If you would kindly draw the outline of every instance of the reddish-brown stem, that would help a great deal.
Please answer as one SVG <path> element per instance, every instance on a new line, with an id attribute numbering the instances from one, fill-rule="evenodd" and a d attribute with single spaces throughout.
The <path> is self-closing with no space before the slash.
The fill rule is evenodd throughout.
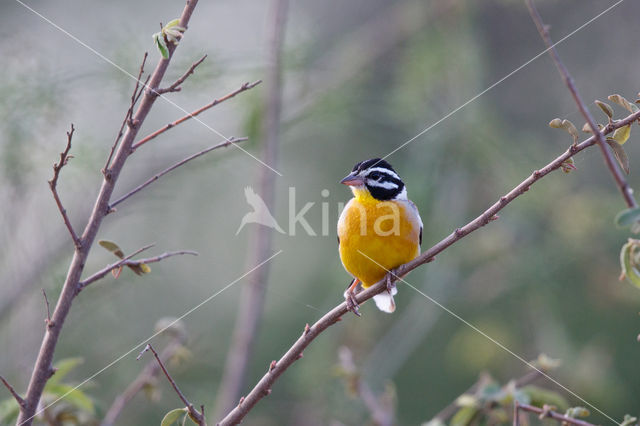
<path id="1" fill-rule="evenodd" d="M 193 251 L 177 251 L 173 252 L 169 252 L 156 256 L 148 258 L 136 260 L 132 260 L 129 258 L 138 253 L 135 253 L 126 258 L 112 264 L 95 273 L 86 279 L 78 283 L 77 288 L 77 292 L 79 292 L 92 283 L 104 277 L 113 270 L 123 266 L 138 266 L 144 264 L 155 263 L 172 256 L 183 255 L 193 255 L 197 257 L 198 253 Z"/>
<path id="2" fill-rule="evenodd" d="M 132 146 L 131 151 L 132 153 L 141 146 L 163 133 L 176 126 L 225 101 L 232 98 L 238 94 L 253 88 L 263 81 L 259 80 L 253 83 L 245 83 L 238 89 L 220 98 L 216 99 L 210 103 L 166 125 L 141 139 Z"/>
<path id="3" fill-rule="evenodd" d="M 198 66 L 206 59 L 207 55 L 204 55 L 202 58 L 192 64 L 188 70 L 179 78 L 172 84 L 166 88 L 161 88 L 156 90 L 156 93 L 160 95 L 169 92 L 176 92 L 181 90 L 180 85 L 192 74 L 193 74 L 197 66 Z"/>
<path id="4" fill-rule="evenodd" d="M 174 390 L 181 400 L 185 405 L 188 411 L 189 416 L 201 426 L 206 426 L 206 423 L 204 415 L 204 410 L 201 406 L 201 412 L 200 412 L 194 408 L 193 404 L 189 402 L 185 396 L 181 391 L 172 377 L 165 367 L 161 359 L 158 354 L 154 349 L 151 344 L 147 344 L 147 345 L 143 350 L 138 357 L 138 359 L 148 350 L 152 352 L 164 374 L 172 386 Z"/>
<path id="5" fill-rule="evenodd" d="M 80 239 L 73 228 L 66 211 L 59 197 L 57 190 L 57 183 L 61 169 L 66 165 L 69 159 L 74 158 L 68 154 L 70 153 L 72 139 L 75 129 L 72 123 L 71 125 L 71 130 L 67 134 L 67 144 L 63 152 L 60 153 L 60 161 L 53 165 L 54 174 L 52 179 L 48 182 L 53 195 L 54 199 L 61 214 L 64 222 L 78 251 L 81 247 L 82 243 Z"/>
<path id="6" fill-rule="evenodd" d="M 104 176 L 101 187 L 90 216 L 80 239 L 82 243 L 75 251 L 64 283 L 58 300 L 51 317 L 51 326 L 46 327 L 45 332 L 29 383 L 25 397 L 25 405 L 21 410 L 16 424 L 29 426 L 33 421 L 46 383 L 51 376 L 53 359 L 62 328 L 77 294 L 77 288 L 89 253 L 103 219 L 107 213 L 110 198 L 113 192 L 115 184 L 130 153 L 132 145 L 137 136 L 138 130 L 148 115 L 157 97 L 152 91 L 158 88 L 164 76 L 176 48 L 176 44 L 168 44 L 169 55 L 167 59 L 161 58 L 151 76 L 136 111 L 129 121 L 138 125 L 128 126 Z M 179 21 L 180 26 L 187 28 L 192 14 L 199 0 L 187 0 Z"/>
<path id="7" fill-rule="evenodd" d="M 515 422 L 518 417 L 518 411 L 524 411 L 534 413 L 548 417 L 559 421 L 563 423 L 567 423 L 572 424 L 578 426 L 594 426 L 594 424 L 588 422 L 563 415 L 554 411 L 526 404 L 516 403 L 514 410 L 514 424 L 516 424 Z"/>
<path id="8" fill-rule="evenodd" d="M 7 382 L 3 376 L 0 376 L 0 380 L 8 390 L 19 405 L 20 407 L 24 407 L 25 406 L 25 402 L 23 398 L 16 392 L 12 385 Z"/>
<path id="9" fill-rule="evenodd" d="M 115 140 L 112 146 L 105 165 L 102 170 L 103 175 L 107 178 L 110 164 L 119 142 L 124 133 L 124 128 L 130 121 L 136 104 L 140 97 L 144 91 L 143 88 L 147 86 L 150 76 L 147 77 L 142 89 L 139 90 L 141 79 L 148 56 L 148 52 L 145 52 L 143 58 L 136 81 L 136 84 L 132 93 L 130 105 L 121 124 Z"/>
<path id="10" fill-rule="evenodd" d="M 142 370 L 139 375 L 135 378 L 123 392 L 116 397 L 106 413 L 101 423 L 101 426 L 112 426 L 120 415 L 129 401 L 137 394 L 148 384 L 153 383 L 154 379 L 160 371 L 160 366 L 155 360 L 151 360 Z M 160 354 L 160 359 L 165 362 L 173 357 L 183 345 L 184 337 L 176 337 L 164 348 Z"/>
<path id="11" fill-rule="evenodd" d="M 573 98 L 583 116 L 586 120 L 593 133 L 600 148 L 606 164 L 610 171 L 626 203 L 629 208 L 639 207 L 633 195 L 633 191 L 624 177 L 611 152 L 607 146 L 605 138 L 593 117 L 583 101 L 568 70 L 562 62 L 549 34 L 548 27 L 543 23 L 542 19 L 535 6 L 533 0 L 525 0 L 532 18 L 554 62 Z"/>
<path id="12" fill-rule="evenodd" d="M 389 274 L 391 281 L 395 281 L 398 276 L 402 276 L 424 264 L 432 261 L 434 257 L 456 242 L 473 232 L 491 222 L 493 217 L 515 199 L 523 194 L 534 184 L 553 171 L 561 168 L 562 163 L 574 155 L 597 143 L 594 135 L 584 141 L 570 148 L 547 165 L 534 172 L 480 215 L 427 250 L 414 260 L 396 268 L 395 274 Z M 276 363 L 275 368 L 267 372 L 246 396 L 241 404 L 237 405 L 225 418 L 220 421 L 220 425 L 234 425 L 240 423 L 259 400 L 268 395 L 273 384 L 300 356 L 308 345 L 326 329 L 340 320 L 348 311 L 345 301 L 324 315 L 309 328 L 305 328 L 302 334 L 280 359 Z M 386 276 L 383 280 L 354 296 L 359 304 L 386 290 Z M 632 123 L 640 118 L 640 110 L 621 120 L 609 124 L 602 129 L 602 133 L 606 135 L 612 132 L 616 129 Z"/>
<path id="13" fill-rule="evenodd" d="M 155 175 L 129 192 L 110 204 L 108 211 L 109 214 L 114 211 L 113 209 L 119 204 L 140 191 L 168 173 L 189 162 L 216 149 L 229 146 L 230 145 L 248 140 L 247 136 L 239 138 L 232 138 L 187 157 L 167 168 L 161 172 Z"/>

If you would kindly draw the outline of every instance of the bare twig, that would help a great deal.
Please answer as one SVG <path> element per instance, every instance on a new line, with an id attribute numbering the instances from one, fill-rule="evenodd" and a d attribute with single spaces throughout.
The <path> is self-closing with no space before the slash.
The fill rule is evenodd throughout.
<path id="1" fill-rule="evenodd" d="M 166 125 L 141 139 L 132 146 L 131 151 L 132 153 L 142 145 L 157 137 L 161 134 L 174 127 L 227 100 L 234 97 L 238 94 L 251 89 L 261 83 L 263 80 L 259 80 L 253 83 L 245 83 L 238 89 L 220 98 L 216 99 L 210 103 L 178 119 L 173 122 Z"/>
<path id="2" fill-rule="evenodd" d="M 107 411 L 103 420 L 100 426 L 112 426 L 121 413 L 128 402 L 149 383 L 151 383 L 160 371 L 160 365 L 153 359 L 144 367 L 140 373 L 122 393 L 115 398 L 112 404 Z M 164 362 L 172 358 L 183 345 L 183 338 L 176 337 L 166 346 L 160 354 L 160 359 Z"/>
<path id="3" fill-rule="evenodd" d="M 51 321 L 50 306 L 48 298 L 44 289 L 43 287 L 42 292 L 46 303 L 47 311 L 47 315 L 46 324 L 49 326 L 51 326 L 52 322 Z"/>
<path id="4" fill-rule="evenodd" d="M 135 253 L 113 264 L 107 266 L 101 270 L 95 273 L 86 279 L 78 283 L 77 288 L 78 293 L 92 283 L 104 277 L 113 270 L 123 266 L 138 266 L 142 264 L 146 264 L 160 262 L 160 261 L 169 257 L 180 255 L 193 255 L 197 257 L 198 253 L 193 251 L 176 251 L 172 252 L 167 252 L 160 255 L 144 259 L 132 260 L 129 258 L 138 253 Z"/>
<path id="5" fill-rule="evenodd" d="M 594 426 L 594 424 L 574 418 L 566 416 L 551 410 L 530 405 L 516 402 L 516 405 L 514 409 L 514 425 L 515 423 L 515 419 L 518 418 L 518 411 L 526 411 L 534 413 L 560 421 L 564 424 L 565 423 L 569 423 L 578 426 Z"/>
<path id="6" fill-rule="evenodd" d="M 207 55 L 204 55 L 202 58 L 192 64 L 188 70 L 179 78 L 172 84 L 166 88 L 160 88 L 156 90 L 157 95 L 163 94 L 169 92 L 177 92 L 181 90 L 180 85 L 192 74 L 193 74 L 197 66 L 198 66 L 206 59 Z"/>
<path id="7" fill-rule="evenodd" d="M 600 131 L 596 122 L 588 109 L 582 99 L 569 72 L 561 60 L 554 46 L 548 30 L 548 26 L 544 24 L 535 6 L 533 0 L 525 0 L 532 18 L 542 38 L 548 49 L 549 53 L 562 77 L 580 111 L 586 120 L 594 135 L 603 155 L 606 164 L 614 178 L 619 189 L 628 207 L 637 207 L 638 205 L 633 195 L 633 191 L 624 177 L 621 170 L 617 165 L 610 150 L 608 149 L 605 138 Z"/>
<path id="8" fill-rule="evenodd" d="M 144 91 L 143 88 L 147 86 L 150 76 L 148 75 L 142 89 L 140 86 L 141 77 L 144 71 L 144 67 L 148 56 L 148 52 L 145 52 L 143 58 L 136 81 L 136 84 L 132 93 L 130 105 L 122 122 L 115 140 L 111 148 L 110 153 L 102 170 L 103 175 L 108 176 L 109 165 L 110 165 L 113 155 L 124 132 L 125 127 L 130 121 L 136 104 L 140 97 Z"/>
<path id="9" fill-rule="evenodd" d="M 190 161 L 208 153 L 216 149 L 229 146 L 230 145 L 248 140 L 247 136 L 239 138 L 231 138 L 192 155 L 176 163 L 152 177 L 129 192 L 110 204 L 108 211 L 109 213 L 113 212 L 113 209 L 119 204 L 140 191 L 166 174 L 185 164 Z"/>
<path id="10" fill-rule="evenodd" d="M 228 351 L 223 375 L 217 396 L 214 414 L 217 418 L 221 417 L 236 405 L 245 384 L 247 368 L 262 315 L 269 274 L 269 265 L 265 265 L 248 278 L 249 282 L 243 287 L 230 347 Z M 265 119 L 261 130 L 264 142 L 261 159 L 264 163 L 272 165 L 276 164 L 278 147 L 282 106 L 282 48 L 284 41 L 288 4 L 288 0 L 272 0 L 270 7 L 271 11 L 267 76 L 268 92 L 265 101 Z M 271 250 L 273 232 L 268 227 L 258 227 L 252 237 L 246 261 L 249 266 L 264 258 Z M 269 210 L 273 209 L 275 197 L 275 174 L 265 168 L 260 168 L 257 185 L 263 200 Z"/>
<path id="11" fill-rule="evenodd" d="M 520 405 L 517 399 L 514 399 L 513 421 L 513 426 L 519 426 L 520 422 L 519 415 L 519 411 Z"/>
<path id="12" fill-rule="evenodd" d="M 25 404 L 22 408 L 18 417 L 17 424 L 29 426 L 33 421 L 46 383 L 51 376 L 52 368 L 52 362 L 61 331 L 74 299 L 77 295 L 78 285 L 89 253 L 103 219 L 107 214 L 110 198 L 114 190 L 115 184 L 130 153 L 132 145 L 137 136 L 138 130 L 148 115 L 157 97 L 153 92 L 158 88 L 170 63 L 173 53 L 177 46 L 170 42 L 168 48 L 169 58 L 160 58 L 149 80 L 136 111 L 129 120 L 133 125 L 128 126 L 104 176 L 101 187 L 90 216 L 81 237 L 82 245 L 75 250 L 68 272 L 55 308 L 52 314 L 52 321 L 53 326 L 47 327 L 42 341 L 25 396 Z M 186 29 L 192 14 L 199 0 L 187 0 L 179 20 L 179 25 Z"/>
<path id="13" fill-rule="evenodd" d="M 204 415 L 204 409 L 201 405 L 201 412 L 194 408 L 193 404 L 188 401 L 183 393 L 181 392 L 176 383 L 166 369 L 161 359 L 157 353 L 149 343 L 143 350 L 139 355 L 137 359 L 139 359 L 146 351 L 150 350 L 153 354 L 157 361 L 160 367 L 172 386 L 176 393 L 184 404 L 185 404 L 189 415 L 198 425 L 202 426 L 206 426 L 206 421 Z"/>
<path id="14" fill-rule="evenodd" d="M 392 281 L 397 280 L 397 276 L 402 276 L 424 264 L 434 260 L 435 256 L 464 237 L 491 222 L 496 218 L 496 214 L 515 199 L 529 190 L 531 186 L 553 171 L 559 169 L 564 161 L 576 154 L 597 143 L 595 135 L 593 135 L 577 145 L 573 145 L 566 151 L 544 167 L 534 172 L 475 219 L 456 230 L 415 259 L 397 268 L 379 282 L 356 295 L 356 301 L 360 304 L 385 290 L 387 277 Z M 317 337 L 330 326 L 341 320 L 342 316 L 348 312 L 346 303 L 344 302 L 331 310 L 310 327 L 305 329 L 303 333 L 298 339 L 277 362 L 275 368 L 269 370 L 246 396 L 241 404 L 237 405 L 220 423 L 220 425 L 235 425 L 242 420 L 261 398 L 269 394 L 273 384 L 296 360 L 300 359 L 305 348 Z M 640 110 L 621 120 L 606 125 L 601 131 L 605 135 L 640 118 Z"/>
<path id="15" fill-rule="evenodd" d="M 71 125 L 71 130 L 67 134 L 67 144 L 65 150 L 60 153 L 60 161 L 53 165 L 54 174 L 52 179 L 48 181 L 51 190 L 55 201 L 62 216 L 64 222 L 71 236 L 77 251 L 81 248 L 82 244 L 81 240 L 77 235 L 71 224 L 65 208 L 62 204 L 57 191 L 57 183 L 61 169 L 65 166 L 70 158 L 74 158 L 69 154 L 72 139 L 75 129 L 72 123 Z"/>
<path id="16" fill-rule="evenodd" d="M 0 375 L 0 380 L 9 391 L 15 400 L 16 400 L 20 407 L 24 408 L 25 406 L 25 402 L 24 400 L 6 380 L 3 376 Z"/>

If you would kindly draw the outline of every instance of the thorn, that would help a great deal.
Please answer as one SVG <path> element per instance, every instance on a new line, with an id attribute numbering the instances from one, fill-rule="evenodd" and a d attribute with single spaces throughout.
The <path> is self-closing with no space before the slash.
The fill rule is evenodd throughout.
<path id="1" fill-rule="evenodd" d="M 308 323 L 306 323 L 305 326 L 304 331 L 304 335 L 307 335 L 310 331 L 310 327 Z"/>
<path id="2" fill-rule="evenodd" d="M 533 172 L 533 176 L 537 178 L 540 177 L 541 173 L 540 170 L 536 170 Z"/>
<path id="3" fill-rule="evenodd" d="M 51 367 L 48 372 L 48 378 L 52 377 L 57 371 L 57 368 L 55 368 Z"/>
<path id="4" fill-rule="evenodd" d="M 244 402 L 245 398 L 245 396 L 242 396 L 239 401 L 239 404 L 237 405 L 240 405 Z"/>
<path id="5" fill-rule="evenodd" d="M 297 355 L 296 359 L 298 360 L 302 358 L 303 358 L 303 352 L 301 352 L 301 353 Z"/>
<path id="6" fill-rule="evenodd" d="M 489 221 L 494 221 L 499 219 L 500 217 L 499 215 L 495 214 L 489 218 Z"/>
<path id="7" fill-rule="evenodd" d="M 276 367 L 276 360 L 273 360 L 270 364 L 269 368 L 269 372 L 273 371 Z"/>
<path id="8" fill-rule="evenodd" d="M 502 196 L 500 199 L 500 202 L 503 204 L 507 202 L 507 198 L 506 196 Z"/>

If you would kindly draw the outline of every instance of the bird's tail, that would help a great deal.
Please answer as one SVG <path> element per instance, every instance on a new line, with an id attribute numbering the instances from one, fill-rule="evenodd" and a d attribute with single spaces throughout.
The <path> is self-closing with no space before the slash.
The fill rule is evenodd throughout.
<path id="1" fill-rule="evenodd" d="M 385 291 L 379 294 L 374 296 L 373 299 L 378 309 L 384 312 L 389 313 L 394 313 L 396 306 L 393 297 L 397 293 L 397 289 L 394 287 L 391 292 Z"/>

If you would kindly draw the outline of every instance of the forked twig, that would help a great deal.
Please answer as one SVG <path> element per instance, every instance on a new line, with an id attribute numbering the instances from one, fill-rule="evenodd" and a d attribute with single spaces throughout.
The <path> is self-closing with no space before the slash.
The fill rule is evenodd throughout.
<path id="1" fill-rule="evenodd" d="M 231 138 L 192 155 L 176 163 L 159 173 L 150 178 L 109 205 L 108 212 L 109 213 L 113 212 L 115 207 L 119 204 L 140 191 L 163 176 L 188 162 L 219 148 L 225 147 L 230 145 L 248 140 L 247 136 L 239 138 Z"/>
<path id="2" fill-rule="evenodd" d="M 178 387 L 176 383 L 168 372 L 159 356 L 150 343 L 145 346 L 145 347 L 140 353 L 137 359 L 140 359 L 143 354 L 148 351 L 152 352 L 164 374 L 181 400 L 185 405 L 188 411 L 189 416 L 201 426 L 206 426 L 206 423 L 204 413 L 204 408 L 205 407 L 201 406 L 201 411 L 196 410 L 193 405 L 193 404 L 189 402 L 185 396 Z"/>
<path id="3" fill-rule="evenodd" d="M 531 16 L 555 64 L 579 109 L 592 131 L 600 148 L 606 164 L 614 178 L 619 189 L 626 203 L 629 208 L 639 207 L 633 195 L 633 191 L 624 177 L 620 169 L 616 164 L 612 154 L 607 147 L 605 137 L 598 127 L 595 120 L 583 101 L 568 70 L 562 62 L 549 34 L 548 26 L 543 23 L 542 19 L 535 6 L 533 0 L 525 0 Z"/>
<path id="4" fill-rule="evenodd" d="M 69 155 L 72 139 L 75 129 L 72 123 L 71 128 L 69 132 L 67 132 L 67 144 L 63 152 L 60 153 L 60 158 L 59 162 L 53 165 L 54 174 L 52 179 L 48 181 L 51 190 L 55 201 L 62 216 L 64 222 L 69 232 L 77 250 L 81 249 L 82 243 L 80 239 L 73 228 L 66 211 L 61 201 L 57 191 L 57 184 L 59 176 L 61 170 L 73 156 Z"/>
<path id="5" fill-rule="evenodd" d="M 131 152 L 135 152 L 136 149 L 170 129 L 188 120 L 213 107 L 237 95 L 238 94 L 251 89 L 261 83 L 263 81 L 259 80 L 253 83 L 245 83 L 238 89 L 220 98 L 216 99 L 210 103 L 166 125 L 136 142 L 131 148 Z"/>
<path id="6" fill-rule="evenodd" d="M 159 88 L 154 92 L 159 95 L 169 92 L 177 92 L 181 90 L 180 85 L 192 74 L 193 74 L 197 66 L 199 65 L 206 59 L 207 55 L 205 54 L 202 58 L 192 64 L 188 70 L 179 78 L 172 84 L 166 88 Z"/>

